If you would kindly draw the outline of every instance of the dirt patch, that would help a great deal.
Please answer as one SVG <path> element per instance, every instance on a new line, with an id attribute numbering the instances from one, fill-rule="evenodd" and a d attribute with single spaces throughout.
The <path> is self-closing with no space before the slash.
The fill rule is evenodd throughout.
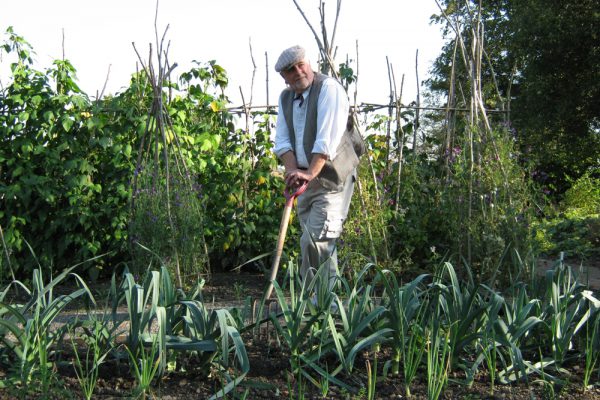
<path id="1" fill-rule="evenodd" d="M 440 399 L 513 399 L 550 398 L 591 400 L 600 398 L 600 389 L 582 390 L 581 366 L 574 364 L 566 366 L 571 372 L 564 385 L 545 386 L 532 379 L 529 386 L 525 384 L 511 385 L 496 385 L 493 394 L 490 390 L 489 377 L 482 371 L 470 386 L 462 385 L 457 383 L 465 378 L 463 374 L 454 372 Z M 247 390 L 247 399 L 298 399 L 298 381 L 289 375 L 289 354 L 271 343 L 254 340 L 251 336 L 245 339 L 251 367 L 249 375 L 236 391 L 240 396 L 235 397 L 230 394 L 226 399 L 239 398 Z M 207 399 L 222 387 L 222 383 L 216 378 L 214 372 L 201 369 L 195 364 L 193 357 L 185 357 L 185 371 L 171 372 L 153 385 L 147 398 L 168 400 Z M 362 353 L 356 361 L 357 369 L 351 374 L 339 374 L 338 378 L 353 385 L 357 391 L 352 393 L 333 385 L 329 387 L 325 394 L 309 383 L 303 382 L 303 391 L 306 399 L 348 399 L 357 400 L 366 398 L 367 375 L 364 366 L 368 358 L 373 363 L 373 354 Z M 137 386 L 125 364 L 107 363 L 101 368 L 94 399 L 132 398 Z M 65 365 L 59 369 L 60 383 L 50 394 L 37 393 L 35 389 L 29 388 L 27 393 L 14 389 L 0 390 L 0 398 L 5 399 L 79 399 L 83 397 L 72 367 Z M 402 373 L 398 376 L 381 377 L 382 367 L 389 355 L 384 348 L 378 355 L 379 363 L 375 399 L 398 399 L 407 398 Z M 422 368 L 411 386 L 412 399 L 427 399 L 427 372 Z"/>
<path id="2" fill-rule="evenodd" d="M 254 299 L 261 298 L 268 281 L 267 277 L 261 273 L 248 273 L 244 272 L 238 273 L 230 272 L 228 273 L 214 273 L 208 279 L 202 292 L 204 300 L 209 303 L 211 302 L 241 301 L 249 296 Z"/>

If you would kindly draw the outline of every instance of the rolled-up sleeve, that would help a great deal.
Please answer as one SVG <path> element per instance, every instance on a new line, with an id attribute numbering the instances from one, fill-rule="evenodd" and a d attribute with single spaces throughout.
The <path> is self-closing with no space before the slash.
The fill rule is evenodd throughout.
<path id="1" fill-rule="evenodd" d="M 329 78 L 324 81 L 318 100 L 317 125 L 316 139 L 311 153 L 317 153 L 327 155 L 329 159 L 334 159 L 336 154 L 336 150 L 341 140 L 346 127 L 349 109 L 349 104 L 347 95 L 342 86 L 332 78 Z"/>

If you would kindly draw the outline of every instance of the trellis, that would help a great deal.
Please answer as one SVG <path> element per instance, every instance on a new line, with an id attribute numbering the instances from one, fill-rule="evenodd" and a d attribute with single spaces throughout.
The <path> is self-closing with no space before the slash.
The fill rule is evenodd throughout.
<path id="1" fill-rule="evenodd" d="M 171 200 L 173 195 L 171 185 L 171 179 L 174 175 L 183 182 L 183 187 L 194 194 L 194 183 L 181 152 L 181 144 L 177 133 L 173 125 L 167 109 L 168 98 L 164 92 L 165 85 L 177 64 L 170 65 L 168 58 L 169 43 L 165 48 L 165 39 L 168 29 L 168 25 L 159 41 L 155 18 L 156 50 L 157 68 L 153 63 L 154 54 L 152 44 L 149 45 L 149 53 L 147 61 L 141 57 L 134 42 L 133 46 L 152 91 L 152 103 L 147 115 L 147 122 L 140 141 L 134 177 L 131 204 L 132 216 L 136 206 L 137 197 L 140 192 L 138 185 L 138 178 L 141 172 L 152 175 L 149 192 L 156 192 L 158 187 L 163 185 L 166 193 L 166 200 L 164 204 L 168 218 L 172 254 L 170 258 L 175 266 L 175 278 L 179 287 L 183 287 L 183 280 L 180 262 L 180 256 L 175 236 L 177 231 L 173 217 Z M 209 273 L 210 269 L 208 251 L 201 221 L 197 221 L 199 229 L 198 236 L 204 251 L 205 262 Z M 171 166 L 175 166 L 175 171 L 171 170 Z M 157 6 L 156 17 L 158 14 L 158 1 Z M 191 205 L 198 207 L 195 202 Z"/>

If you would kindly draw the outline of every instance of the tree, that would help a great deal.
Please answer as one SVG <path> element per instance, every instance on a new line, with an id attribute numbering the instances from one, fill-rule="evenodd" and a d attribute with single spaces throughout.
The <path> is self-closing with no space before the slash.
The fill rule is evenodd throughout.
<path id="1" fill-rule="evenodd" d="M 510 28 L 513 39 L 511 51 L 519 62 L 520 77 L 515 95 L 513 121 L 519 132 L 519 140 L 524 150 L 531 154 L 539 168 L 549 174 L 550 182 L 560 194 L 567 189 L 566 177 L 578 178 L 591 168 L 599 166 L 600 142 L 600 46 L 599 36 L 600 3 L 593 0 L 543 1 L 539 0 L 513 0 L 514 7 L 510 15 Z"/>
<path id="2" fill-rule="evenodd" d="M 540 0 L 502 0 L 482 2 L 442 0 L 443 13 L 431 19 L 435 22 L 445 24 L 443 29 L 448 40 L 432 69 L 433 77 L 428 83 L 433 92 L 447 92 L 449 88 L 451 60 L 457 60 L 454 71 L 458 84 L 456 105 L 460 106 L 460 94 L 468 91 L 463 78 L 467 67 L 453 57 L 456 36 L 443 14 L 451 21 L 458 22 L 463 37 L 468 38 L 468 32 L 474 25 L 474 10 L 481 6 L 481 18 L 485 27 L 485 69 L 481 77 L 487 107 L 511 110 L 509 116 L 520 147 L 535 168 L 543 173 L 536 175 L 546 177 L 548 186 L 560 194 L 568 188 L 567 177 L 576 178 L 598 165 L 600 150 L 599 126 L 600 104 L 600 45 L 598 40 L 600 4 L 593 0 L 544 1 Z"/>

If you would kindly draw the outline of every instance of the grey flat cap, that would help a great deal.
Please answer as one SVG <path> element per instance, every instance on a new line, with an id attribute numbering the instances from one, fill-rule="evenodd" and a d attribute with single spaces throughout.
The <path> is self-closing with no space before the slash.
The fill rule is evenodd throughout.
<path id="1" fill-rule="evenodd" d="M 296 45 L 287 49 L 283 51 L 279 57 L 275 66 L 276 72 L 280 72 L 289 68 L 301 61 L 304 60 L 306 54 L 305 49 L 300 46 Z"/>

